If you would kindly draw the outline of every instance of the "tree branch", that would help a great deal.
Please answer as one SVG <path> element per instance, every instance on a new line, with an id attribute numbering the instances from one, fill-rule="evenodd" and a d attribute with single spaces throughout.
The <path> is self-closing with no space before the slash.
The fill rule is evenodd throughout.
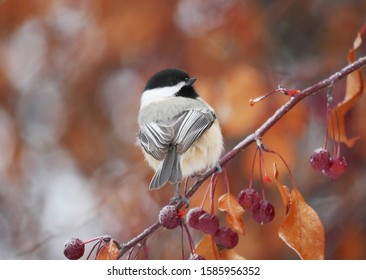
<path id="1" fill-rule="evenodd" d="M 319 91 L 332 85 L 363 66 L 366 65 L 366 56 L 360 58 L 356 61 L 343 68 L 329 77 L 301 91 L 292 97 L 258 128 L 256 131 L 249 135 L 239 143 L 230 151 L 220 159 L 219 163 L 222 168 L 231 160 L 250 145 L 258 139 L 260 139 L 265 133 L 294 107 L 298 103 L 305 98 L 319 92 Z M 157 222 L 146 229 L 140 234 L 128 242 L 123 244 L 118 256 L 120 258 L 131 248 L 144 241 L 154 232 L 160 227 L 159 223 Z M 188 191 L 186 195 L 188 200 L 197 191 L 204 181 L 217 171 L 216 168 L 211 168 L 201 175 L 192 187 Z M 177 205 L 177 209 L 183 208 L 183 201 Z"/>

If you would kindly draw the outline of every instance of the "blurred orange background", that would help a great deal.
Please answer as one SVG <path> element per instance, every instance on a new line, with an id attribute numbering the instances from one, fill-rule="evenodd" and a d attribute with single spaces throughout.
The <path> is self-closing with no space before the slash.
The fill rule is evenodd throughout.
<path id="1" fill-rule="evenodd" d="M 169 1 L 159 0 L 21 1 L 0 0 L 0 259 L 63 259 L 64 242 L 74 236 L 86 240 L 107 233 L 123 244 L 157 220 L 159 209 L 168 202 L 175 189 L 168 186 L 156 192 L 148 191 L 148 184 L 153 174 L 144 161 L 136 142 L 137 127 L 136 122 L 141 92 L 148 77 L 164 67 L 179 67 L 198 79 L 195 86 L 199 94 L 214 107 L 222 126 L 227 151 L 266 120 L 288 97 L 273 96 L 250 108 L 248 100 L 273 90 L 280 84 L 286 87 L 303 89 L 332 74 L 347 64 L 346 56 L 358 31 L 366 21 L 366 1 L 289 1 L 183 0 Z M 313 150 L 323 145 L 326 130 L 325 105 L 325 92 L 302 102 L 267 133 L 262 140 L 268 147 L 280 153 L 291 167 L 298 187 L 307 201 L 318 212 L 326 231 L 326 259 L 366 259 L 366 179 L 365 98 L 352 110 L 347 119 L 349 136 L 361 136 L 351 150 L 342 145 L 342 153 L 348 161 L 348 171 L 337 180 L 331 181 L 310 167 L 309 158 Z M 285 214 L 278 194 L 273 184 L 266 183 L 266 195 L 278 210 L 272 223 L 261 226 L 254 223 L 249 214 L 244 216 L 246 234 L 240 237 L 237 253 L 248 259 L 298 259 L 297 255 L 278 238 L 277 230 Z M 181 234 L 179 228 L 171 231 L 160 229 L 147 242 L 150 259 L 181 259 Z M 231 192 L 235 194 L 248 186 L 254 151 L 253 146 L 227 165 Z M 277 157 L 265 155 L 267 173 L 272 174 L 272 162 L 277 161 L 283 183 L 290 184 L 286 170 Z M 335 84 L 335 97 L 339 101 L 344 93 L 344 81 Z M 192 197 L 191 207 L 201 204 L 204 187 Z M 198 242 L 202 235 L 192 229 L 193 241 Z M 259 175 L 256 169 L 254 185 L 260 189 Z M 224 192 L 220 178 L 217 196 Z"/>

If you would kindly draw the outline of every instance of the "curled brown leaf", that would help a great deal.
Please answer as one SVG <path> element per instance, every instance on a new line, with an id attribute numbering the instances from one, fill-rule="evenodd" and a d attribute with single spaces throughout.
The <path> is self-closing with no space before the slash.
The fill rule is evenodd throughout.
<path id="1" fill-rule="evenodd" d="M 287 215 L 280 227 L 278 233 L 280 238 L 303 259 L 324 259 L 325 237 L 323 226 L 317 214 L 305 201 L 298 189 L 294 186 L 291 193 L 291 204 Z"/>
<path id="2" fill-rule="evenodd" d="M 118 256 L 118 247 L 114 242 L 112 239 L 110 242 L 104 244 L 100 249 L 97 254 L 96 259 L 99 260 L 117 260 Z"/>
<path id="3" fill-rule="evenodd" d="M 338 104 L 331 112 L 332 119 L 338 121 L 337 125 L 339 130 L 339 134 L 333 133 L 334 129 L 334 122 L 330 121 L 328 127 L 329 134 L 334 140 L 339 141 L 343 143 L 348 147 L 352 147 L 359 138 L 360 137 L 356 136 L 349 138 L 346 133 L 346 128 L 345 119 L 346 115 L 355 105 L 362 95 L 363 91 L 364 91 L 362 73 L 360 69 L 359 69 L 347 75 L 346 82 L 346 88 L 345 95 L 343 101 Z M 366 31 L 366 25 L 365 25 L 358 34 L 351 49 L 348 53 L 348 60 L 349 64 L 355 62 L 356 58 L 356 52 L 361 46 L 363 42 L 362 37 Z"/>
<path id="4" fill-rule="evenodd" d="M 237 198 L 232 195 L 232 194 L 228 192 L 220 197 L 218 201 L 218 209 L 221 211 L 225 211 L 227 214 L 227 221 L 231 228 L 238 232 L 242 234 L 244 234 L 244 223 L 242 217 L 243 212 L 244 214 L 244 210 L 243 208 L 238 202 Z"/>

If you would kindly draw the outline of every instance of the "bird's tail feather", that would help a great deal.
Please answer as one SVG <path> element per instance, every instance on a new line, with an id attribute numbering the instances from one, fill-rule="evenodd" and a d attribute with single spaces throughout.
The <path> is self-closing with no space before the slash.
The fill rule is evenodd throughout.
<path id="1" fill-rule="evenodd" d="M 180 160 L 180 156 L 177 154 L 176 154 L 173 165 L 171 171 L 169 179 L 169 183 L 176 185 L 177 184 L 182 180 L 182 174 Z M 176 150 L 175 148 L 174 150 Z"/>
<path id="2" fill-rule="evenodd" d="M 180 162 L 180 158 L 176 151 L 176 147 L 172 146 L 167 153 L 167 155 L 163 161 L 160 164 L 157 170 L 150 183 L 149 188 L 152 189 L 158 189 L 165 185 L 168 182 L 174 184 L 176 184 L 181 181 L 182 177 Z"/>

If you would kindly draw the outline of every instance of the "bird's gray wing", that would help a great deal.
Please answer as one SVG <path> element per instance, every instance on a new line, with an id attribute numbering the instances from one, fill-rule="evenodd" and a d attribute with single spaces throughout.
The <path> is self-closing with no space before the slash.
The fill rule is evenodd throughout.
<path id="1" fill-rule="evenodd" d="M 174 136 L 173 143 L 177 148 L 177 153 L 182 154 L 188 150 L 196 139 L 198 139 L 207 129 L 211 127 L 217 116 L 210 110 L 205 108 L 200 110 L 196 109 L 186 111 L 177 118 L 174 127 L 175 134 Z"/>
<path id="2" fill-rule="evenodd" d="M 139 133 L 138 137 L 141 145 L 144 149 L 146 153 L 150 154 L 153 157 L 158 160 L 162 160 L 165 158 L 171 144 L 174 138 L 174 129 L 163 123 L 152 122 L 146 124 L 141 127 Z"/>

